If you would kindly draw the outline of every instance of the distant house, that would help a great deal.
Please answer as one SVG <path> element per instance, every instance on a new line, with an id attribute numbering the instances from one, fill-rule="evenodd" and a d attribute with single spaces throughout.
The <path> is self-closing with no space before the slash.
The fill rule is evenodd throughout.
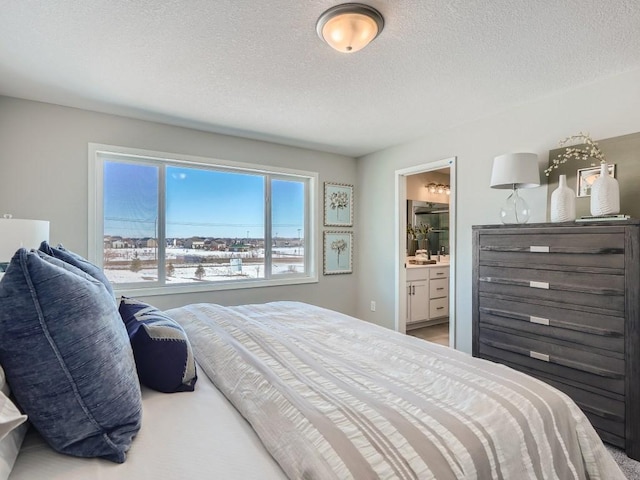
<path id="1" fill-rule="evenodd" d="M 250 250 L 250 246 L 246 244 L 237 242 L 233 244 L 229 247 L 229 251 L 234 252 L 246 252 Z"/>
<path id="2" fill-rule="evenodd" d="M 122 237 L 118 236 L 105 236 L 104 239 L 103 244 L 104 242 L 104 248 L 107 249 L 126 248 L 127 244 L 123 241 Z"/>
<path id="3" fill-rule="evenodd" d="M 150 239 L 147 239 L 146 246 L 148 248 L 155 248 L 157 247 L 157 243 L 156 239 L 152 238 L 148 238 Z"/>
<path id="4" fill-rule="evenodd" d="M 205 240 L 205 248 L 206 250 L 215 251 L 225 251 L 226 249 L 226 243 L 222 241 L 213 239 L 209 239 Z"/>
<path id="5" fill-rule="evenodd" d="M 204 249 L 204 239 L 196 237 L 184 240 L 184 248 L 189 249 Z"/>

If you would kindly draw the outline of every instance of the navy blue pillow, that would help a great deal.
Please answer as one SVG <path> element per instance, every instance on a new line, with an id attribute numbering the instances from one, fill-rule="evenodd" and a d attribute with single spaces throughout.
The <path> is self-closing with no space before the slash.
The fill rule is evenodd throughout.
<path id="1" fill-rule="evenodd" d="M 16 252 L 0 284 L 0 360 L 16 400 L 31 422 L 51 446 L 59 452 L 82 457 L 101 457 L 119 463 L 124 462 L 133 438 L 140 428 L 141 416 L 141 394 L 130 344 L 115 305 L 103 284 L 79 269 L 43 253 L 21 249 Z"/>
<path id="2" fill-rule="evenodd" d="M 39 250 L 52 257 L 56 258 L 76 267 L 103 283 L 111 296 L 115 301 L 115 297 L 113 289 L 109 281 L 102 270 L 97 266 L 93 264 L 81 256 L 64 248 L 61 244 L 56 247 L 52 247 L 44 240 L 40 245 Z"/>
<path id="3" fill-rule="evenodd" d="M 148 387 L 161 392 L 168 393 L 193 391 L 197 380 L 196 366 L 191 346 L 185 332 L 177 322 L 156 308 L 141 301 L 123 296 L 120 303 L 119 312 L 129 335 L 140 382 Z"/>

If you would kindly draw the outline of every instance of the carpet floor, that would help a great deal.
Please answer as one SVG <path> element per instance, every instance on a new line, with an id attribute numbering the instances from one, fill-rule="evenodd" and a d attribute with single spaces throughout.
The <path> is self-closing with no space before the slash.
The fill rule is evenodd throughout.
<path id="1" fill-rule="evenodd" d="M 612 455 L 614 459 L 629 480 L 640 480 L 640 462 L 633 460 L 626 456 L 624 451 L 612 446 L 605 444 L 606 447 Z"/>

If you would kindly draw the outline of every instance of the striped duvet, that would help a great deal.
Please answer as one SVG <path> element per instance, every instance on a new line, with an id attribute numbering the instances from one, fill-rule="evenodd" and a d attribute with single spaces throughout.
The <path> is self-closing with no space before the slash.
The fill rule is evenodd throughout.
<path id="1" fill-rule="evenodd" d="M 562 479 L 623 479 L 624 477 L 584 415 L 567 396 L 537 380 L 503 366 L 478 359 L 457 351 L 410 337 L 328 310 L 298 302 L 277 302 L 266 304 L 226 307 L 210 304 L 195 304 L 168 311 L 186 330 L 200 366 L 252 426 L 268 450 L 291 479 Z"/>

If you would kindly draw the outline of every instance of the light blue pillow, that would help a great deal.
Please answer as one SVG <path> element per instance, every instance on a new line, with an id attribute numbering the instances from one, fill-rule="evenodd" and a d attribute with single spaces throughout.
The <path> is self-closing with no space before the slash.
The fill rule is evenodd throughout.
<path id="1" fill-rule="evenodd" d="M 50 445 L 59 452 L 82 457 L 101 457 L 121 464 L 141 423 L 141 394 L 129 340 L 115 305 L 104 284 L 73 266 L 40 252 L 21 249 L 14 256 L 0 284 L 0 360 L 17 403 L 28 416 L 30 421 Z"/>

